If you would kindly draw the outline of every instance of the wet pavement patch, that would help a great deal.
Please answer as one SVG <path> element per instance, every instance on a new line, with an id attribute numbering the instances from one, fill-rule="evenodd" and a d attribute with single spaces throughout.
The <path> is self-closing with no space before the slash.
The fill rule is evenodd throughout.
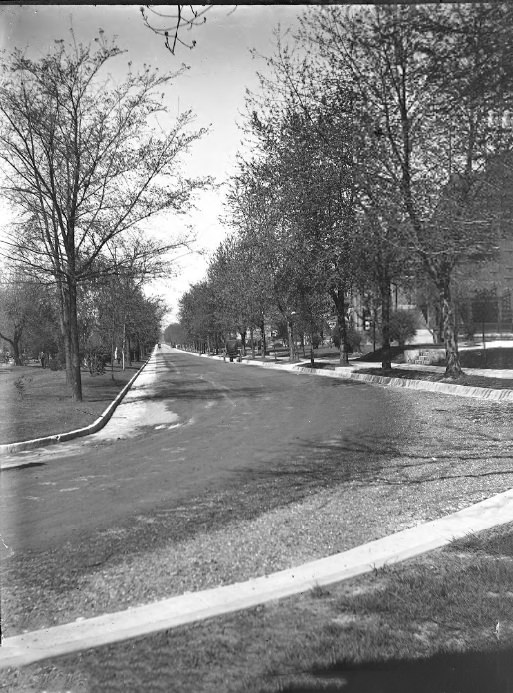
<path id="1" fill-rule="evenodd" d="M 513 693 L 513 650 L 509 649 L 497 649 L 486 651 L 471 651 L 463 653 L 438 653 L 428 658 L 411 660 L 394 660 L 353 665 L 339 664 L 322 671 L 311 671 L 318 683 L 283 688 L 283 693 L 313 693 L 318 690 L 327 693 L 341 692 L 347 693 L 426 693 Z"/>

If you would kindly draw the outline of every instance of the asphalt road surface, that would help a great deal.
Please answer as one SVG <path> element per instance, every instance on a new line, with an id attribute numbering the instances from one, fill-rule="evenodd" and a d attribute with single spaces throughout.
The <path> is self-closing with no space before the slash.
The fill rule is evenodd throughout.
<path id="1" fill-rule="evenodd" d="M 450 431 L 443 435 L 444 410 L 461 405 L 462 400 L 423 392 L 404 392 L 338 379 L 286 372 L 194 356 L 164 348 L 156 354 L 156 382 L 148 393 L 139 395 L 160 410 L 160 417 L 152 418 L 151 406 L 146 420 L 131 424 L 131 435 L 126 435 L 119 419 L 120 438 L 109 436 L 74 440 L 72 445 L 53 446 L 51 451 L 37 450 L 23 458 L 39 464 L 2 473 L 0 521 L 3 542 L 16 553 L 54 548 L 66 541 L 79 541 L 81 536 L 118 525 L 142 513 L 173 507 L 212 489 L 228 487 L 267 470 L 284 474 L 304 463 L 310 470 L 314 461 L 320 466 L 336 463 L 338 469 L 347 469 L 348 476 L 363 467 L 379 466 L 382 456 L 402 454 L 423 447 L 427 456 L 452 447 Z M 434 419 L 427 422 L 419 412 L 420 401 L 425 412 L 428 399 Z"/>

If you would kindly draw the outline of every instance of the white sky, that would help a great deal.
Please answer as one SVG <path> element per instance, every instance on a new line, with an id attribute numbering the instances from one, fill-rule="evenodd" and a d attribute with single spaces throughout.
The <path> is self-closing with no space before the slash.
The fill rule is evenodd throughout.
<path id="1" fill-rule="evenodd" d="M 212 175 L 221 183 L 233 172 L 241 135 L 236 124 L 241 122 L 246 88 L 257 89 L 256 71 L 265 69 L 262 61 L 252 59 L 249 49 L 254 48 L 261 54 L 271 55 L 273 47 L 273 29 L 280 23 L 282 31 L 297 27 L 297 18 L 305 7 L 300 5 L 224 5 L 214 7 L 206 13 L 207 23 L 183 34 L 184 39 L 194 38 L 198 43 L 192 51 L 180 45 L 174 57 L 164 46 L 163 40 L 144 26 L 138 5 L 12 5 L 0 7 L 0 47 L 9 50 L 15 47 L 28 50 L 32 57 L 42 54 L 59 38 L 67 39 L 71 25 L 78 40 L 84 43 L 92 42 L 100 27 L 108 37 L 117 36 L 118 45 L 129 52 L 115 59 L 120 76 L 126 69 L 126 62 L 132 61 L 134 70 L 145 63 L 164 71 L 176 71 L 184 61 L 190 68 L 168 91 L 167 105 L 172 115 L 191 108 L 197 115 L 197 127 L 210 126 L 210 131 L 194 148 L 183 170 L 190 175 Z M 198 211 L 187 221 L 195 227 L 198 237 L 198 246 L 209 251 L 215 249 L 226 233 L 218 219 L 222 211 L 222 193 L 204 193 L 198 203 Z M 205 274 L 206 260 L 196 255 L 183 260 L 180 276 L 157 286 L 155 291 L 165 298 L 171 309 L 166 322 L 176 319 L 177 300 L 190 284 L 200 280 Z M 158 223 L 167 229 L 182 229 L 184 221 L 169 216 Z M 113 60 L 111 70 L 116 78 Z"/>

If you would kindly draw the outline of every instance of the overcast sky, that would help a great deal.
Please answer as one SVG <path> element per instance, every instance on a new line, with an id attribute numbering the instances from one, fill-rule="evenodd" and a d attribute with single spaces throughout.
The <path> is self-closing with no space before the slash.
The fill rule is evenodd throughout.
<path id="1" fill-rule="evenodd" d="M 184 39 L 194 38 L 198 43 L 192 51 L 179 46 L 174 57 L 164 47 L 163 40 L 144 26 L 138 5 L 123 6 L 119 5 L 12 5 L 0 7 L 0 46 L 5 49 L 26 48 L 32 58 L 44 54 L 56 39 L 68 38 L 71 26 L 78 40 L 87 43 L 93 41 L 100 27 L 109 36 L 117 35 L 119 46 L 129 52 L 111 63 L 111 70 L 116 78 L 116 68 L 122 75 L 130 59 L 134 68 L 145 63 L 165 71 L 176 71 L 184 62 L 190 67 L 169 90 L 167 104 L 172 115 L 191 108 L 197 116 L 197 127 L 210 126 L 210 132 L 195 147 L 187 163 L 187 173 L 195 175 L 212 175 L 219 181 L 225 180 L 234 169 L 235 158 L 240 145 L 241 134 L 237 127 L 244 109 L 245 89 L 257 89 L 256 71 L 264 68 L 262 61 L 252 59 L 250 52 L 251 47 L 265 55 L 272 53 L 274 28 L 280 23 L 282 30 L 297 27 L 297 19 L 304 7 L 296 5 L 255 6 L 251 5 L 226 5 L 214 7 L 206 13 L 207 23 L 183 34 Z M 212 251 L 223 238 L 225 231 L 217 218 L 222 212 L 222 195 L 218 192 L 203 195 L 198 205 L 198 210 L 190 219 L 197 231 L 200 246 Z M 205 273 L 206 261 L 197 257 L 184 260 L 180 278 L 159 285 L 157 289 L 167 300 L 171 309 L 168 319 L 176 317 L 176 301 L 190 283 L 200 280 Z M 171 217 L 165 224 L 166 228 L 183 229 L 183 221 Z"/>

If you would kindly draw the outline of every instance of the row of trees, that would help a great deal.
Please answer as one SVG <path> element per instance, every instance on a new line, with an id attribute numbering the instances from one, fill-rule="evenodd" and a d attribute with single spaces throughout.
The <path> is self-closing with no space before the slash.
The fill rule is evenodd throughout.
<path id="1" fill-rule="evenodd" d="M 122 327 L 125 335 L 136 311 L 139 332 L 145 329 L 141 313 L 148 309 L 150 322 L 161 311 L 149 306 L 140 289 L 143 281 L 169 271 L 164 258 L 178 248 L 186 247 L 191 239 L 170 234 L 165 242 L 157 242 L 143 235 L 141 226 L 160 212 L 187 212 L 195 193 L 210 183 L 205 179 L 188 179 L 180 173 L 180 160 L 205 131 L 192 129 L 192 113 L 184 112 L 175 120 L 170 120 L 164 102 L 167 88 L 179 74 L 162 74 L 147 67 L 136 73 L 128 61 L 122 80 L 115 82 L 112 75 L 123 59 L 123 51 L 101 32 L 92 45 L 78 44 L 72 32 L 70 42 L 58 40 L 46 55 L 36 60 L 17 50 L 4 58 L 0 83 L 0 171 L 3 195 L 16 212 L 16 222 L 4 232 L 1 254 L 22 282 L 11 282 L 7 290 L 16 293 L 20 286 L 44 286 L 52 297 L 68 382 L 74 399 L 81 400 L 81 356 L 87 340 L 85 324 L 93 318 L 96 332 L 102 332 L 101 320 L 111 321 L 107 341 L 113 344 L 114 332 Z"/>
<path id="2" fill-rule="evenodd" d="M 512 142 L 508 111 L 497 120 L 513 97 L 513 8 L 507 4 L 459 4 L 446 6 L 309 7 L 302 16 L 300 32 L 286 42 L 277 33 L 275 53 L 266 60 L 266 73 L 260 76 L 260 92 L 249 95 L 245 130 L 251 154 L 241 158 L 228 201 L 228 219 L 233 233 L 215 253 L 205 281 L 193 287 L 181 300 L 182 321 L 191 334 L 213 335 L 227 331 L 259 328 L 276 311 L 291 329 L 299 318 L 306 333 L 314 334 L 327 314 L 337 315 L 342 361 L 346 360 L 352 295 L 380 319 L 384 369 L 390 368 L 391 284 L 413 288 L 421 281 L 436 298 L 441 312 L 448 375 L 461 374 L 454 309 L 455 275 L 462 266 L 491 258 L 511 220 Z"/>
<path id="3" fill-rule="evenodd" d="M 133 354 L 138 360 L 143 357 L 159 338 L 165 307 L 160 299 L 146 297 L 141 286 L 132 279 L 110 277 L 107 281 L 98 281 L 82 287 L 79 292 L 78 330 L 80 347 L 80 360 L 82 364 L 89 363 L 92 371 L 109 360 L 114 364 L 115 356 L 125 365 L 125 357 L 130 359 Z M 16 366 L 23 365 L 25 358 L 36 358 L 43 352 L 47 357 L 52 355 L 52 361 L 59 366 L 64 354 L 64 347 L 59 325 L 59 303 L 54 286 L 44 284 L 28 277 L 21 270 L 2 274 L 0 286 L 0 338 L 4 340 Z"/>

